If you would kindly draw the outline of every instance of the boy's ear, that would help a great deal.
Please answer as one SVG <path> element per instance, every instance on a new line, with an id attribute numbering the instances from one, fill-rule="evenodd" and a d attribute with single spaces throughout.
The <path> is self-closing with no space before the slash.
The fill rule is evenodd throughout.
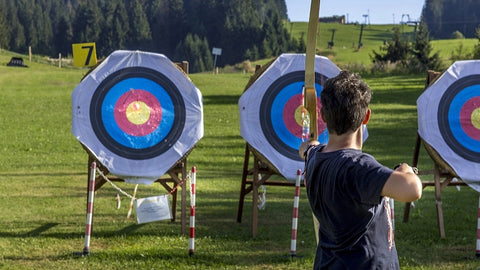
<path id="1" fill-rule="evenodd" d="M 369 109 L 368 108 L 364 119 L 362 123 L 363 124 L 367 124 L 370 118 L 371 114 L 371 110 Z"/>

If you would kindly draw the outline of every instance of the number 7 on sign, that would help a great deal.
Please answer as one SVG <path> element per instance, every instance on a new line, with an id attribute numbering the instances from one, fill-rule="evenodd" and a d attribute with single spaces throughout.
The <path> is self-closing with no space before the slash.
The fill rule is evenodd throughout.
<path id="1" fill-rule="evenodd" d="M 72 44 L 72 48 L 74 61 L 74 67 L 89 67 L 94 66 L 97 62 L 95 43 L 93 42 L 91 43 L 82 43 Z"/>

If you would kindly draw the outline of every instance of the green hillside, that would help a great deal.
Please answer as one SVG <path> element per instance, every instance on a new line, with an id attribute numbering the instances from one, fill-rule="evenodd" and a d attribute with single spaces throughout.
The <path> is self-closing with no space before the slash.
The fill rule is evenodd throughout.
<path id="1" fill-rule="evenodd" d="M 320 54 L 328 57 L 338 65 L 351 64 L 360 64 L 367 65 L 371 64 L 370 56 L 373 50 L 379 52 L 379 48 L 383 45 L 384 41 L 388 41 L 392 39 L 394 27 L 400 27 L 401 31 L 406 38 L 414 40 L 414 27 L 406 25 L 366 25 L 363 30 L 362 41 L 363 47 L 358 51 L 358 44 L 360 36 L 361 25 L 350 24 L 320 23 L 317 38 L 317 46 L 320 50 Z M 431 41 L 434 51 L 439 51 L 442 59 L 448 67 L 452 61 L 450 59 L 453 52 L 458 49 L 461 44 L 463 45 L 463 51 L 470 52 L 474 45 L 478 43 L 478 39 L 457 39 L 453 40 L 435 40 Z M 287 23 L 287 27 L 293 36 L 300 38 L 303 34 L 305 39 L 308 27 L 308 22 L 294 22 L 292 23 Z M 335 29 L 334 38 L 334 45 L 332 49 L 328 49 L 328 43 L 332 38 L 333 29 Z"/>

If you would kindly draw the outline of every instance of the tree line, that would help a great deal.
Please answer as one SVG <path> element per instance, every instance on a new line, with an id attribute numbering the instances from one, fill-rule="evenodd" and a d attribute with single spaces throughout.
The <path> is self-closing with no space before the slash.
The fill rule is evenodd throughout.
<path id="1" fill-rule="evenodd" d="M 451 38 L 453 33 L 458 32 L 462 33 L 465 38 L 476 38 L 476 30 L 480 25 L 480 1 L 476 0 L 426 0 L 422 13 L 422 18 L 428 27 L 432 38 L 439 39 L 446 39 Z"/>
<path id="2" fill-rule="evenodd" d="M 27 53 L 29 45 L 36 54 L 54 56 L 59 54 L 72 55 L 71 43 L 95 42 L 99 58 L 109 55 L 113 51 L 119 49 L 145 50 L 164 54 L 174 61 L 186 60 L 190 62 L 190 72 L 198 72 L 213 68 L 212 47 L 222 48 L 222 54 L 216 62 L 220 66 L 238 63 L 246 59 L 253 60 L 275 56 L 285 52 L 305 52 L 305 41 L 293 38 L 284 26 L 287 15 L 285 0 L 0 0 L 0 48 L 23 53 Z"/>

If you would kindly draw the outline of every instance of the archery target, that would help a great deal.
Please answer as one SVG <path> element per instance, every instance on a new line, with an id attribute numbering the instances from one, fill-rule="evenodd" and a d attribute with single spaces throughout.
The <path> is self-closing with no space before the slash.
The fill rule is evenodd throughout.
<path id="1" fill-rule="evenodd" d="M 203 113 L 201 93 L 181 71 L 167 58 L 160 54 L 136 51 L 116 51 L 85 77 L 72 93 L 72 132 L 77 138 L 111 173 L 124 179 L 129 182 L 150 184 L 164 174 L 189 151 L 203 135 Z"/>
<path id="2" fill-rule="evenodd" d="M 139 160 L 152 158 L 163 153 L 173 145 L 169 142 L 177 141 L 184 128 L 185 120 L 185 106 L 179 90 L 169 79 L 162 74 L 154 70 L 141 67 L 121 69 L 102 81 L 93 96 L 90 107 L 90 120 L 95 133 L 104 146 L 116 154 L 126 158 Z"/>
<path id="3" fill-rule="evenodd" d="M 242 95 L 239 100 L 241 135 L 249 144 L 263 155 L 287 180 L 295 181 L 297 169 L 302 169 L 304 165 L 298 154 L 298 149 L 302 141 L 301 136 L 302 131 L 301 118 L 302 92 L 304 84 L 305 54 L 282 54 L 274 61 Z M 315 61 L 315 87 L 317 91 L 317 112 L 319 112 L 320 104 L 320 95 L 323 83 L 326 79 L 336 76 L 341 70 L 326 57 L 316 56 Z M 324 121 L 318 120 L 319 136 L 318 140 L 323 143 L 328 142 L 328 134 Z"/>
<path id="4" fill-rule="evenodd" d="M 444 161 L 448 163 L 460 178 L 471 187 L 480 192 L 480 75 L 480 61 L 458 61 L 453 64 L 436 82 L 426 89 L 417 101 L 419 135 L 437 151 Z"/>
<path id="5" fill-rule="evenodd" d="M 302 161 L 298 154 L 298 149 L 302 140 L 302 125 L 300 116 L 303 102 L 302 90 L 304 83 L 304 71 L 296 71 L 284 75 L 272 83 L 265 93 L 262 100 L 260 110 L 260 118 L 262 130 L 271 146 L 277 151 L 294 160 Z M 319 115 L 321 106 L 320 99 L 320 95 L 322 88 L 321 83 L 325 81 L 326 77 L 316 72 L 316 81 L 315 86 L 317 94 L 317 114 Z M 326 143 L 328 140 L 328 133 L 326 125 L 320 117 L 318 117 L 318 138 L 321 143 Z"/>
<path id="6" fill-rule="evenodd" d="M 458 79 L 455 83 L 451 85 L 443 95 L 440 101 L 438 111 L 438 119 L 440 131 L 445 141 L 449 147 L 465 159 L 479 163 L 480 161 L 480 75 L 471 75 L 466 77 Z"/>

